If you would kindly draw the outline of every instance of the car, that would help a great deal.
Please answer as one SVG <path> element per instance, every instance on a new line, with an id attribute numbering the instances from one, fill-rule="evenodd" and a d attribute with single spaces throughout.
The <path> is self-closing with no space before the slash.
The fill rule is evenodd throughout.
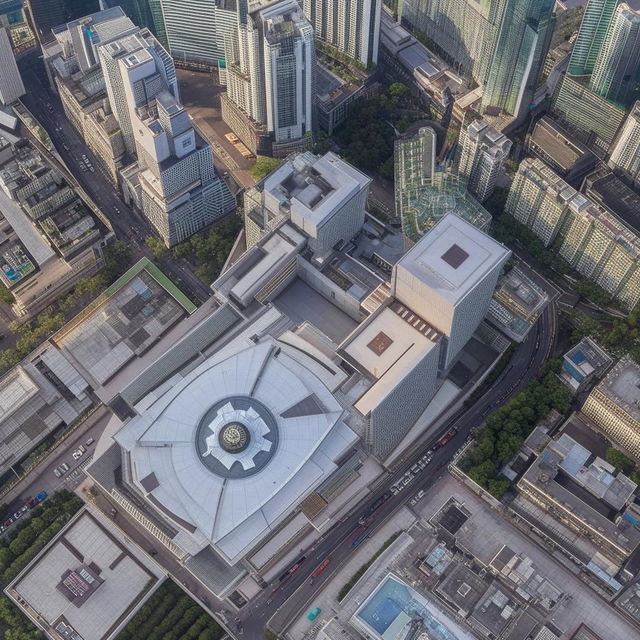
<path id="1" fill-rule="evenodd" d="M 48 495 L 46 491 L 41 491 L 35 496 L 35 501 L 38 503 L 42 502 L 46 499 Z"/>
<path id="2" fill-rule="evenodd" d="M 94 443 L 94 438 L 89 438 L 85 443 L 85 444 L 87 447 Z"/>
<path id="3" fill-rule="evenodd" d="M 89 166 L 89 169 L 91 172 L 95 172 L 95 170 L 93 166 Z"/>
<path id="4" fill-rule="evenodd" d="M 82 445 L 80 445 L 78 449 L 78 451 L 82 454 L 84 454 L 86 451 L 85 447 Z"/>
<path id="5" fill-rule="evenodd" d="M 77 450 L 72 453 L 72 456 L 74 460 L 78 460 L 81 456 L 82 454 Z"/>
<path id="6" fill-rule="evenodd" d="M 312 621 L 321 613 L 321 609 L 318 607 L 316 607 L 308 613 L 307 618 Z"/>
<path id="7" fill-rule="evenodd" d="M 418 464 L 414 464 L 410 469 L 411 472 L 415 474 L 416 473 L 419 471 L 419 467 Z"/>
<path id="8" fill-rule="evenodd" d="M 427 462 L 423 460 L 421 460 L 417 463 L 420 469 L 420 470 L 424 470 L 426 468 L 427 464 Z"/>
<path id="9" fill-rule="evenodd" d="M 70 468 L 68 464 L 67 463 L 63 463 L 60 467 L 61 468 L 63 472 L 67 472 Z"/>
<path id="10" fill-rule="evenodd" d="M 4 527 L 8 527 L 13 523 L 13 519 L 11 518 L 10 518 L 4 522 Z"/>
<path id="11" fill-rule="evenodd" d="M 58 467 L 56 468 L 55 468 L 53 472 L 56 477 L 59 478 L 62 476 L 62 473 Z"/>
<path id="12" fill-rule="evenodd" d="M 405 486 L 409 484 L 411 480 L 411 477 L 405 477 L 402 482 L 402 485 Z"/>
<path id="13" fill-rule="evenodd" d="M 12 515 L 14 521 L 17 520 L 23 515 L 21 511 L 17 511 L 17 512 Z"/>

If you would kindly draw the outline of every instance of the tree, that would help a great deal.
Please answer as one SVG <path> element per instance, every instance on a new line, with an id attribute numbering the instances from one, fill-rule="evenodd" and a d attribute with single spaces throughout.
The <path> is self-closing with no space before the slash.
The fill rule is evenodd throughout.
<path id="1" fill-rule="evenodd" d="M 105 251 L 105 265 L 103 272 L 109 285 L 113 282 L 125 272 L 130 266 L 132 259 L 132 255 L 131 250 L 128 244 L 120 240 L 118 240 L 107 247 Z"/>
<path id="2" fill-rule="evenodd" d="M 145 238 L 145 243 L 152 252 L 156 259 L 160 259 L 166 254 L 167 248 L 162 240 L 158 236 L 154 236 L 150 235 Z"/>
<path id="3" fill-rule="evenodd" d="M 394 158 L 392 154 L 380 167 L 379 170 L 380 176 L 388 180 L 393 181 L 394 179 Z"/>
<path id="4" fill-rule="evenodd" d="M 258 155 L 255 164 L 250 171 L 252 177 L 258 181 L 262 180 L 270 173 L 279 167 L 283 160 L 281 159 Z"/>
<path id="5" fill-rule="evenodd" d="M 10 305 L 14 303 L 15 299 L 13 295 L 9 290 L 4 284 L 0 283 L 0 301 L 4 302 Z"/>
<path id="6" fill-rule="evenodd" d="M 606 461 L 620 471 L 626 474 L 628 474 L 635 469 L 635 462 L 620 451 L 613 447 L 608 447 L 606 453 Z"/>

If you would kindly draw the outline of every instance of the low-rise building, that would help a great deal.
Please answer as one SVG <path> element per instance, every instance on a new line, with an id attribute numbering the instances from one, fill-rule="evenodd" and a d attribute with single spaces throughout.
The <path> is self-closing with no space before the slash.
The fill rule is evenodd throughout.
<path id="1" fill-rule="evenodd" d="M 622 473 L 615 474 L 615 469 L 564 432 L 559 439 L 550 442 L 519 481 L 517 486 L 523 497 L 530 501 L 567 527 L 583 536 L 600 551 L 590 560 L 600 570 L 613 577 L 621 565 L 628 560 L 640 544 L 640 531 L 625 519 L 620 516 L 632 501 L 637 485 Z"/>
<path id="2" fill-rule="evenodd" d="M 114 235 L 94 213 L 87 202 L 77 194 L 59 171 L 49 164 L 41 154 L 27 141 L 19 141 L 12 149 L 11 155 L 4 163 L 0 157 L 0 228 L 3 232 L 0 241 L 0 254 L 3 260 L 0 270 L 0 279 L 14 296 L 13 310 L 18 315 L 34 314 L 68 291 L 79 279 L 93 276 L 104 264 L 105 246 L 114 239 Z"/>
<path id="3" fill-rule="evenodd" d="M 582 408 L 582 412 L 611 440 L 637 459 L 640 459 L 640 366 L 627 356 L 622 358 L 609 372 L 605 378 L 591 392 Z"/>
<path id="4" fill-rule="evenodd" d="M 82 638 L 86 640 L 106 640 L 113 639 L 165 579 L 164 571 L 100 513 L 86 507 L 77 514 L 5 589 L 6 594 L 37 628 L 54 640 L 67 640 L 71 638 Z"/>
<path id="5" fill-rule="evenodd" d="M 549 294 L 517 265 L 508 270 L 500 280 L 494 293 L 489 309 L 487 319 L 510 338 L 519 342 L 523 341 L 549 302 Z"/>
<path id="6" fill-rule="evenodd" d="M 531 134 L 528 139 L 527 147 L 530 153 L 539 158 L 549 166 L 569 184 L 576 189 L 580 187 L 583 180 L 595 167 L 597 162 L 596 156 L 589 151 L 587 147 L 579 142 L 555 121 L 547 116 L 543 116 L 536 123 Z"/>
<path id="7" fill-rule="evenodd" d="M 586 337 L 564 354 L 561 377 L 574 393 L 582 390 L 595 378 L 600 378 L 613 363 L 613 359 L 589 337 Z"/>

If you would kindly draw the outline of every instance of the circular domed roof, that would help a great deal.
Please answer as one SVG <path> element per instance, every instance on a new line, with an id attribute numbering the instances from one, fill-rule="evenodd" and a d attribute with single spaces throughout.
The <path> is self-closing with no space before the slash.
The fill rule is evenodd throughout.
<path id="1" fill-rule="evenodd" d="M 206 411 L 200 422 L 196 431 L 196 449 L 201 462 L 211 471 L 224 478 L 240 478 L 252 475 L 263 469 L 275 453 L 278 442 L 278 431 L 277 422 L 273 415 L 261 402 L 251 397 L 238 395 L 224 398 L 213 405 Z"/>

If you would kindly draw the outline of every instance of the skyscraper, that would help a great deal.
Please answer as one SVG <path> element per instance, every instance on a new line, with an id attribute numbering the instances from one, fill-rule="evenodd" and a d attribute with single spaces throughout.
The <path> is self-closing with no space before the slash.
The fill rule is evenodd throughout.
<path id="1" fill-rule="evenodd" d="M 313 94 L 315 62 L 314 32 L 296 0 L 282 0 L 264 7 L 258 5 L 249 11 L 246 3 L 238 2 L 238 29 L 227 49 L 227 92 L 222 101 L 222 118 L 252 151 L 277 156 L 308 149 L 313 144 Z"/>
<path id="2" fill-rule="evenodd" d="M 136 194 L 135 199 L 145 216 L 169 247 L 175 245 L 235 208 L 235 200 L 226 185 L 216 173 L 210 147 L 193 127 L 186 112 L 180 103 L 175 67 L 170 56 L 148 29 L 141 29 L 98 48 L 110 103 L 121 128 L 128 152 L 139 160 L 133 168 L 127 167 L 125 181 L 128 191 Z"/>
<path id="3" fill-rule="evenodd" d="M 35 33 L 41 43 L 52 42 L 54 38 L 51 31 L 54 27 L 85 15 L 99 11 L 99 0 L 25 0 L 25 7 Z"/>
<path id="4" fill-rule="evenodd" d="M 608 164 L 615 172 L 621 174 L 629 180 L 636 186 L 640 186 L 640 101 L 634 105 L 618 135 L 615 144 L 612 149 Z"/>
<path id="5" fill-rule="evenodd" d="M 568 73 L 575 76 L 588 76 L 592 74 L 614 12 L 620 0 L 590 0 L 587 5 L 573 49 L 568 69 Z"/>
<path id="6" fill-rule="evenodd" d="M 482 202 L 492 194 L 499 173 L 502 169 L 511 149 L 512 143 L 506 136 L 489 125 L 483 120 L 474 120 L 462 128 L 459 141 L 460 157 L 458 171 L 460 177 L 467 182 L 468 189 Z"/>
<path id="7" fill-rule="evenodd" d="M 396 215 L 401 216 L 406 207 L 414 200 L 424 186 L 431 182 L 435 169 L 435 161 L 437 138 L 435 130 L 428 126 L 422 126 L 417 129 L 412 128 L 394 142 L 394 182 Z"/>
<path id="8" fill-rule="evenodd" d="M 131 108 L 145 105 L 161 91 L 169 90 L 174 96 L 178 95 L 177 79 L 173 62 L 170 56 L 148 29 L 141 29 L 98 48 L 98 52 L 110 105 L 122 131 L 127 152 L 133 157 L 136 151 L 131 114 Z M 135 93 L 129 99 L 125 81 L 135 85 Z M 126 58 L 140 63 L 121 67 L 121 62 Z M 141 58 L 135 57 L 141 51 Z"/>
<path id="9" fill-rule="evenodd" d="M 366 66 L 372 63 L 377 63 L 378 45 L 382 0 L 348 0 L 343 3 L 338 3 L 333 0 L 302 0 L 302 6 L 305 14 L 312 25 L 318 38 Z"/>
<path id="10" fill-rule="evenodd" d="M 4 105 L 10 104 L 25 94 L 25 89 L 16 63 L 10 38 L 8 32 L 4 27 L 0 26 L 0 103 Z"/>
<path id="11" fill-rule="evenodd" d="M 553 113 L 575 134 L 602 156 L 606 154 L 625 116 L 625 110 L 639 97 L 640 83 L 640 16 L 636 2 L 622 3 L 618 0 L 589 0 L 571 57 L 568 70 L 552 106 Z"/>
<path id="12" fill-rule="evenodd" d="M 160 0 L 161 4 L 169 50 L 174 58 L 187 62 L 217 65 L 225 56 L 225 41 L 232 36 L 237 24 L 235 0 Z"/>
<path id="13" fill-rule="evenodd" d="M 482 109 L 497 108 L 515 116 L 520 116 L 529 108 L 540 77 L 551 39 L 554 23 L 553 12 L 554 0 L 507 0 L 505 6 L 494 48 L 488 75 L 482 98 Z"/>
<path id="14" fill-rule="evenodd" d="M 163 46 L 168 47 L 163 14 L 161 4 L 161 0 L 100 0 L 102 10 L 103 9 L 120 6 L 126 15 L 131 19 L 133 23 L 142 28 L 146 27 L 156 36 Z"/>
<path id="15" fill-rule="evenodd" d="M 593 90 L 599 95 L 619 105 L 626 107 L 633 103 L 640 95 L 640 12 L 633 10 L 628 3 L 621 3 L 616 9 L 594 67 L 591 83 Z"/>
<path id="16" fill-rule="evenodd" d="M 489 306 L 502 267 L 512 254 L 508 249 L 457 215 L 450 213 L 444 217 L 409 250 L 394 267 L 391 280 L 393 296 L 445 335 L 440 352 L 440 369 L 448 369 L 457 355 L 472 336 L 484 318 Z"/>
<path id="17" fill-rule="evenodd" d="M 544 63 L 553 28 L 553 0 L 482 0 L 476 3 L 465 0 L 404 0 L 399 9 L 402 22 L 422 32 L 427 36 L 434 51 L 458 70 L 484 86 L 482 109 L 494 108 L 515 116 L 522 116 L 529 106 Z"/>

